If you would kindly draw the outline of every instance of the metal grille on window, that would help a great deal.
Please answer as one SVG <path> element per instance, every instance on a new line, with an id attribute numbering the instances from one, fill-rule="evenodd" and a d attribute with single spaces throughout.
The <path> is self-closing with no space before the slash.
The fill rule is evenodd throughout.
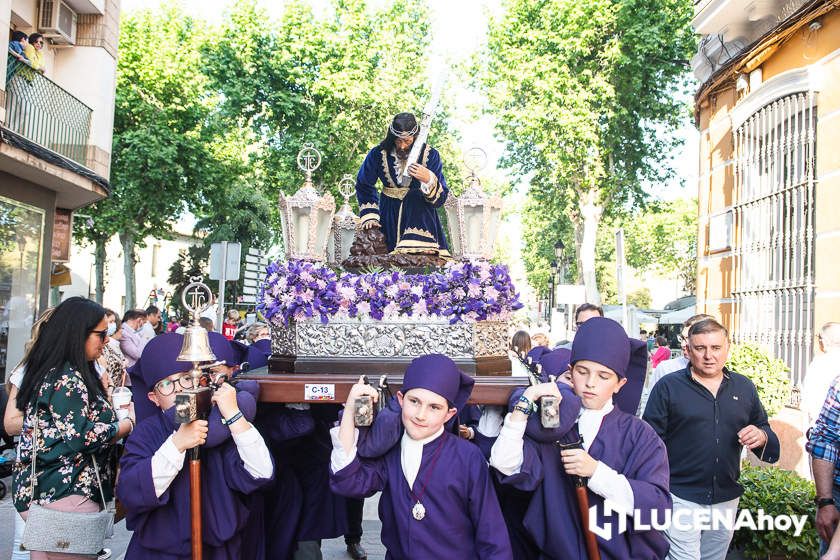
<path id="1" fill-rule="evenodd" d="M 776 100 L 753 115 L 735 132 L 735 152 L 734 249 L 735 263 L 734 301 L 732 322 L 735 341 L 754 341 L 772 352 L 790 367 L 792 381 L 799 386 L 811 356 L 814 300 L 814 216 L 816 107 L 813 93 L 798 93 Z"/>

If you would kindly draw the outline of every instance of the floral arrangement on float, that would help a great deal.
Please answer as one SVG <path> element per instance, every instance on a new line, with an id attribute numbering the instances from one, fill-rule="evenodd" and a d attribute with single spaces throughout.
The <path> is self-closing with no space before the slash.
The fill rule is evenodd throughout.
<path id="1" fill-rule="evenodd" d="M 379 321 L 410 317 L 415 318 L 434 317 L 448 319 L 449 323 L 484 321 L 505 321 L 515 311 L 522 307 L 506 266 L 481 260 L 448 263 L 442 270 L 424 274 L 410 274 L 400 271 L 392 271 L 364 274 L 344 272 L 339 274 L 327 266 L 303 260 L 291 260 L 271 263 L 267 268 L 265 281 L 259 294 L 258 309 L 267 319 L 287 325 L 292 322 L 318 318 L 324 325 L 334 318 L 339 319 L 368 318 Z"/>

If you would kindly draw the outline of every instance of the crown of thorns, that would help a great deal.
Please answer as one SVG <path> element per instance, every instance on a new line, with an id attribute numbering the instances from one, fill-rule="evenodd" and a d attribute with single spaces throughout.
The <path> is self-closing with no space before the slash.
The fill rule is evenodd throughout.
<path id="1" fill-rule="evenodd" d="M 395 129 L 393 123 L 389 125 L 389 132 L 398 138 L 403 139 L 408 139 L 413 137 L 418 134 L 419 130 L 419 125 L 415 124 L 411 130 L 405 131 L 399 131 Z"/>

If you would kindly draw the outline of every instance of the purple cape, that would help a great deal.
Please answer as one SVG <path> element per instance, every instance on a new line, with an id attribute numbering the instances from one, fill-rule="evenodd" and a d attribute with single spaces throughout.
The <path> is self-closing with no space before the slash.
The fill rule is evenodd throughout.
<path id="1" fill-rule="evenodd" d="M 521 471 L 513 476 L 498 475 L 502 483 L 511 485 L 520 490 L 534 492 L 523 523 L 540 552 L 540 558 L 561 560 L 587 558 L 575 492 L 571 478 L 565 474 L 558 447 L 554 444 L 563 429 L 575 429 L 576 423 L 568 427 L 568 415 L 563 411 L 564 405 L 580 406 L 564 394 L 561 409 L 561 428 L 550 431 L 529 423 L 523 449 L 524 455 Z M 671 508 L 668 461 L 664 445 L 652 428 L 634 416 L 615 408 L 604 419 L 597 435 L 589 449 L 589 455 L 626 476 L 633 491 L 635 508 L 641 511 L 641 520 L 649 525 L 653 510 L 660 521 L 665 519 L 665 510 Z M 597 538 L 602 560 L 661 559 L 667 554 L 668 545 L 663 533 L 653 530 L 636 530 L 632 519 L 628 519 L 626 532 L 609 540 Z M 588 490 L 590 507 L 596 506 L 599 526 L 610 523 L 615 530 L 618 526 L 618 514 L 604 515 L 604 499 Z M 536 439 L 529 437 L 531 433 L 539 434 Z"/>
<path id="2" fill-rule="evenodd" d="M 134 532 L 126 554 L 126 559 L 185 560 L 190 558 L 190 476 L 186 458 L 184 467 L 164 493 L 158 498 L 155 493 L 151 469 L 151 458 L 177 427 L 162 413 L 142 421 L 127 440 L 124 453 L 120 461 L 121 471 L 116 493 L 126 510 L 126 526 Z M 267 484 L 270 479 L 256 479 L 247 473 L 233 441 L 229 439 L 217 447 L 202 450 L 202 512 L 204 555 L 208 560 L 242 559 L 243 537 L 250 515 L 247 496 Z"/>
<path id="3" fill-rule="evenodd" d="M 424 446 L 421 464 L 414 487 L 421 494 L 426 517 L 419 521 L 412 516 L 412 509 L 418 500 L 411 493 L 401 466 L 399 446 L 392 448 L 384 457 L 377 459 L 361 459 L 357 457 L 346 467 L 330 477 L 331 487 L 336 493 L 355 498 L 368 497 L 382 490 L 379 506 L 379 516 L 382 522 L 381 541 L 388 551 L 386 558 L 396 560 L 437 558 L 503 560 L 513 559 L 508 536 L 484 458 L 477 446 L 444 431 L 440 437 Z"/>

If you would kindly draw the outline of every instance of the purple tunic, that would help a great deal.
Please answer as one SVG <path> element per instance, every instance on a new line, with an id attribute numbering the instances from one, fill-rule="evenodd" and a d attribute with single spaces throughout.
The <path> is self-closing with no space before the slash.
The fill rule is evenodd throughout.
<path id="1" fill-rule="evenodd" d="M 286 560 L 292 557 L 297 545 L 297 534 L 303 506 L 303 493 L 299 480 L 287 463 L 287 455 L 283 450 L 286 442 L 309 434 L 315 429 L 315 422 L 308 410 L 295 410 L 280 404 L 261 403 L 254 423 L 262 434 L 272 454 L 275 464 L 275 480 L 266 490 L 249 496 L 253 502 L 250 506 L 255 518 L 253 525 L 249 524 L 246 542 L 251 540 L 251 530 L 258 541 L 265 540 L 265 558 L 272 560 Z M 250 558 L 247 549 L 243 551 L 243 558 Z M 259 550 L 252 556 L 259 559 Z"/>
<path id="2" fill-rule="evenodd" d="M 568 398 L 565 389 L 561 406 L 561 429 L 543 430 L 538 423 L 529 423 L 524 444 L 524 456 L 521 472 L 509 477 L 500 475 L 500 480 L 521 490 L 535 491 L 524 519 L 524 525 L 540 552 L 540 559 L 587 559 L 575 492 L 571 478 L 565 474 L 558 447 L 554 444 L 560 431 L 568 429 L 568 414 L 562 409 L 579 407 L 579 398 Z M 634 508 L 641 510 L 641 519 L 646 524 L 650 523 L 652 511 L 656 511 L 659 522 L 665 519 L 665 511 L 672 506 L 669 490 L 669 470 L 664 444 L 648 424 L 615 407 L 605 418 L 587 453 L 627 477 L 634 494 Z M 602 560 L 661 559 L 668 553 L 668 545 L 663 533 L 653 530 L 635 530 L 632 517 L 627 519 L 627 532 L 606 541 L 597 536 Z M 599 526 L 611 522 L 614 534 L 618 525 L 618 514 L 603 515 L 604 498 L 588 490 L 590 507 L 596 506 Z"/>
<path id="3" fill-rule="evenodd" d="M 484 458 L 476 446 L 445 431 L 442 436 L 424 446 L 421 464 L 415 483 L 418 492 L 423 492 L 421 501 L 425 508 L 425 517 L 419 521 L 412 516 L 412 509 L 417 501 L 412 495 L 401 466 L 399 446 L 392 448 L 384 457 L 377 459 L 361 459 L 357 457 L 345 468 L 331 476 L 331 486 L 334 492 L 350 497 L 368 497 L 381 490 L 379 516 L 382 522 L 381 540 L 387 550 L 386 558 L 396 560 L 436 558 L 506 560 L 512 558 L 509 540 Z M 436 451 L 437 459 L 432 463 Z"/>
<path id="4" fill-rule="evenodd" d="M 116 493 L 125 508 L 127 527 L 134 532 L 126 553 L 126 560 L 185 560 L 191 558 L 190 539 L 190 478 L 187 458 L 182 469 L 166 491 L 158 498 L 155 493 L 151 469 L 151 458 L 177 427 L 162 413 L 142 421 L 127 440 L 124 453 L 120 461 L 121 471 Z M 204 556 L 207 560 L 225 560 L 242 558 L 243 536 L 250 514 L 247 506 L 247 496 L 265 486 L 270 479 L 257 479 L 247 473 L 233 441 L 228 439 L 216 447 L 202 450 L 202 512 Z"/>

